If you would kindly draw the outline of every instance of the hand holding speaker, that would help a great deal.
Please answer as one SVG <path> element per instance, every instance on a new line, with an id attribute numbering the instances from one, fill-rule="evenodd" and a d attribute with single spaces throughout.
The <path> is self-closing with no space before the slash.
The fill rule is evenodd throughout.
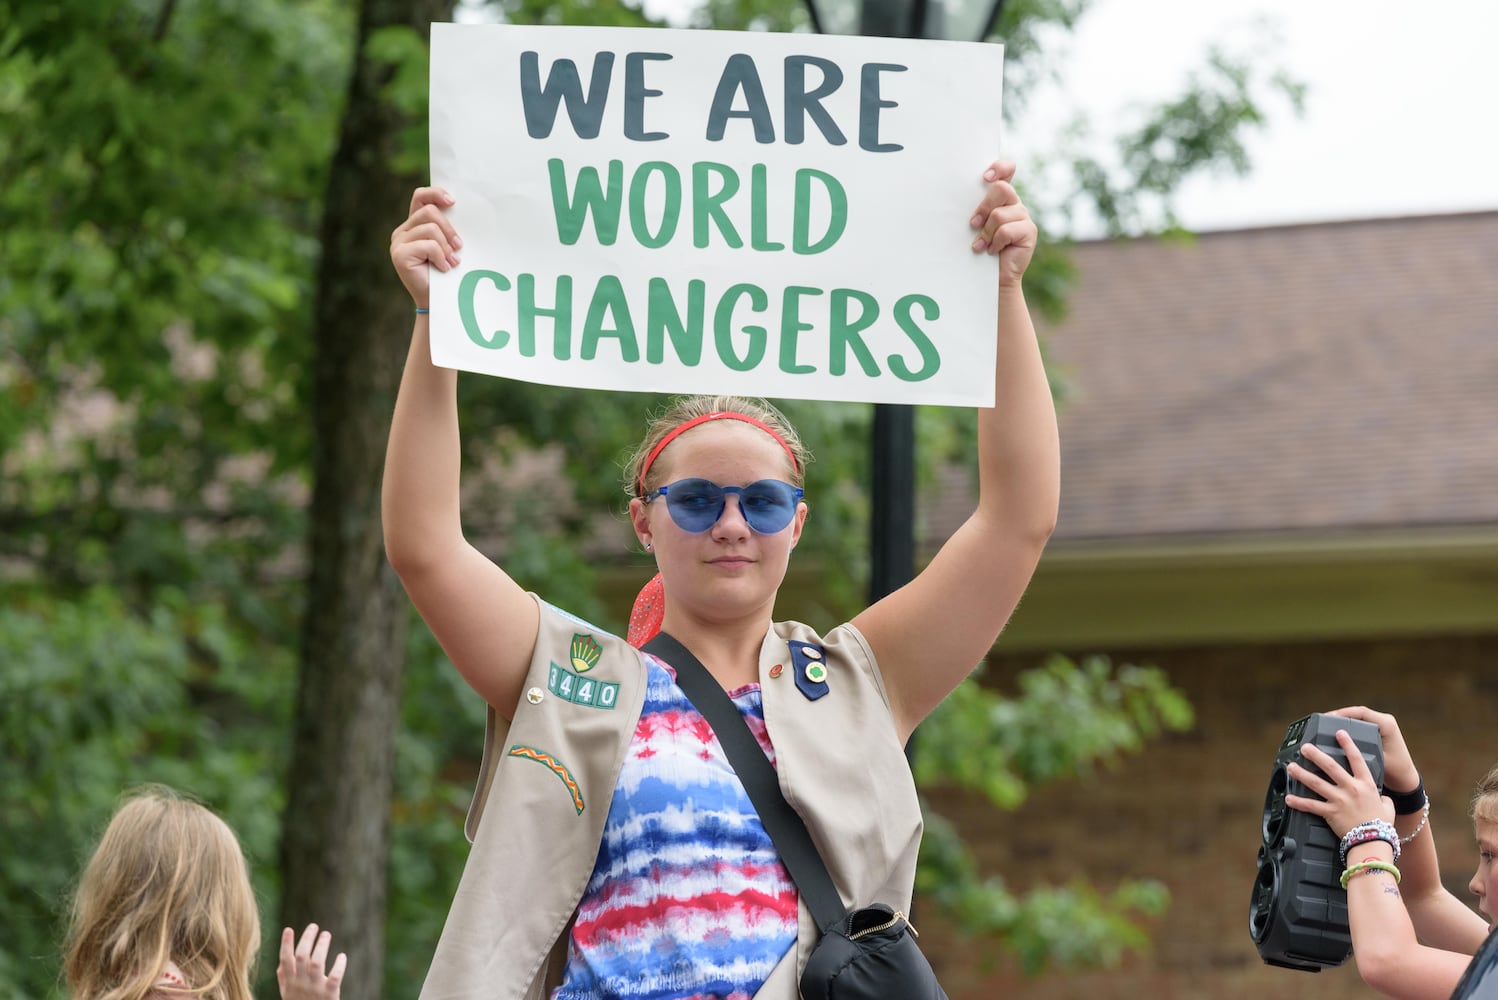
<path id="1" fill-rule="evenodd" d="M 1420 786 L 1420 776 L 1394 716 L 1390 714 L 1376 711 L 1365 706 L 1350 706 L 1338 709 L 1330 714 L 1367 722 L 1377 726 L 1384 756 L 1384 773 L 1383 788 L 1393 793 L 1411 793 Z"/>
<path id="2" fill-rule="evenodd" d="M 1352 949 L 1345 894 L 1340 883 L 1343 866 L 1340 855 L 1340 833 L 1373 815 L 1358 815 L 1336 833 L 1321 815 L 1321 809 L 1339 809 L 1316 797 L 1322 793 L 1310 780 L 1335 793 L 1344 777 L 1350 785 L 1357 781 L 1348 769 L 1359 769 L 1372 784 L 1374 799 L 1385 768 L 1377 723 L 1326 713 L 1317 713 L 1293 722 L 1279 745 L 1264 802 L 1258 870 L 1250 902 L 1250 931 L 1262 959 L 1269 964 L 1312 972 L 1343 963 Z M 1353 813 L 1362 806 L 1347 805 L 1346 812 Z M 1358 785 L 1358 795 L 1366 794 L 1368 788 Z"/>
<path id="3" fill-rule="evenodd" d="M 1287 763 L 1288 775 L 1320 798 L 1287 794 L 1285 801 L 1288 807 L 1320 816 L 1340 838 L 1358 824 L 1377 819 L 1392 823 L 1395 817 L 1392 801 L 1382 794 L 1362 755 L 1345 729 L 1338 729 L 1335 735 L 1337 743 L 1343 749 L 1350 771 L 1320 748 L 1307 742 L 1301 749 L 1301 756 L 1316 767 L 1314 771 L 1296 762 Z"/>

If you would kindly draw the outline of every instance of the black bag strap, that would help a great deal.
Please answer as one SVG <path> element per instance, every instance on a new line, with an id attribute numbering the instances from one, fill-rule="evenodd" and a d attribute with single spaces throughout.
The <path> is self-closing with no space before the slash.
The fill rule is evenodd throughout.
<path id="1" fill-rule="evenodd" d="M 675 668 L 679 686 L 713 730 L 814 919 L 824 933 L 845 916 L 846 910 L 804 822 L 783 796 L 776 771 L 729 696 L 693 653 L 672 636 L 661 632 L 641 649 L 659 657 Z"/>

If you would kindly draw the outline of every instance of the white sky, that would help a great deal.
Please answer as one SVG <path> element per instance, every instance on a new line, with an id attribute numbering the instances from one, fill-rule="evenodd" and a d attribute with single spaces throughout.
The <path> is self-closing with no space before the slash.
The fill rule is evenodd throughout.
<path id="1" fill-rule="evenodd" d="M 1251 51 L 1255 39 L 1274 41 L 1253 27 L 1265 18 L 1277 26 L 1280 43 L 1268 49 L 1270 59 L 1308 86 L 1304 116 L 1298 120 L 1283 101 L 1267 102 L 1273 112 L 1268 129 L 1255 132 L 1247 144 L 1254 168 L 1246 180 L 1228 174 L 1196 180 L 1183 191 L 1176 207 L 1185 225 L 1198 230 L 1429 212 L 1498 209 L 1498 4 L 1487 0 L 1095 0 L 1075 34 L 1058 37 L 1054 60 L 1062 79 L 1041 89 L 1011 134 L 1017 159 L 1049 148 L 1047 131 L 1078 108 L 1089 111 L 1098 130 L 1139 102 L 1166 99 L 1182 92 L 1189 70 L 1202 66 L 1210 43 Z"/>

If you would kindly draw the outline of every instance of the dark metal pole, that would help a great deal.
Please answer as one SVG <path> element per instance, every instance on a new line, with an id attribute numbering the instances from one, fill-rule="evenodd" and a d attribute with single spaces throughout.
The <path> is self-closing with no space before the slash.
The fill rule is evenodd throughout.
<path id="1" fill-rule="evenodd" d="M 870 532 L 871 552 L 869 599 L 871 604 L 908 583 L 914 577 L 914 408 L 906 405 L 876 403 L 871 440 L 872 487 Z M 860 33 L 869 36 L 920 38 L 928 0 L 864 0 L 860 18 Z"/>
<path id="2" fill-rule="evenodd" d="M 914 577 L 914 407 L 896 404 L 876 404 L 872 436 L 871 561 L 869 597 L 871 603 L 898 589 Z"/>
<path id="3" fill-rule="evenodd" d="M 921 37 L 921 16 L 928 0 L 865 0 L 860 9 L 859 35 L 869 36 L 909 38 Z"/>

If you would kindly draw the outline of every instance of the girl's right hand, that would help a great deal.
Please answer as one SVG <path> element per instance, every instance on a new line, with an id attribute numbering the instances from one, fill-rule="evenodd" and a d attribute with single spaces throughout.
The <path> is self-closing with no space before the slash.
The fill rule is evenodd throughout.
<path id="1" fill-rule="evenodd" d="M 1378 728 L 1383 748 L 1384 770 L 1383 786 L 1394 793 L 1406 793 L 1414 791 L 1420 785 L 1420 776 L 1393 715 L 1379 712 L 1363 706 L 1352 706 L 1334 710 L 1331 714 L 1358 719 L 1375 724 Z"/>
<path id="2" fill-rule="evenodd" d="M 330 944 L 330 933 L 324 930 L 320 932 L 315 922 L 304 929 L 299 942 L 295 942 L 294 930 L 289 927 L 283 929 L 278 965 L 276 970 L 279 989 L 283 1000 L 338 1000 L 346 965 L 346 954 L 338 953 L 330 969 L 325 970 Z"/>
<path id="3" fill-rule="evenodd" d="M 1344 836 L 1352 827 L 1369 820 L 1380 819 L 1392 823 L 1394 819 L 1393 803 L 1381 794 L 1360 751 L 1346 730 L 1338 730 L 1335 739 L 1344 752 L 1350 771 L 1320 748 L 1310 743 L 1302 745 L 1301 756 L 1321 771 L 1320 776 L 1294 761 L 1287 764 L 1287 773 L 1320 799 L 1286 794 L 1286 806 L 1322 817 L 1338 837 Z"/>
<path id="4" fill-rule="evenodd" d="M 445 272 L 459 264 L 457 252 L 463 244 L 444 212 L 456 202 L 444 188 L 422 187 L 413 192 L 408 218 L 392 232 L 390 250 L 391 262 L 419 309 L 429 306 L 429 265 Z"/>

